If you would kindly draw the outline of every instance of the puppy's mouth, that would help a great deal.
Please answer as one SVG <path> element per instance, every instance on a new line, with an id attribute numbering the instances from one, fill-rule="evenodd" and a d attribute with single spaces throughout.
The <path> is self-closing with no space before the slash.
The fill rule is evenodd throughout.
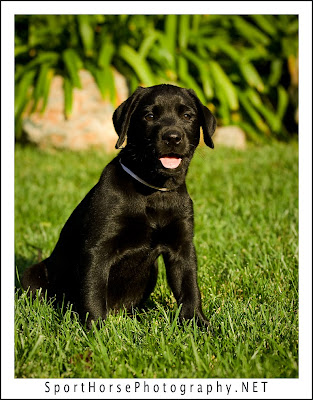
<path id="1" fill-rule="evenodd" d="M 174 154 L 167 154 L 169 155 L 164 155 L 159 158 L 160 161 L 163 167 L 167 169 L 174 169 L 178 168 L 182 161 L 182 157 L 178 155 Z"/>

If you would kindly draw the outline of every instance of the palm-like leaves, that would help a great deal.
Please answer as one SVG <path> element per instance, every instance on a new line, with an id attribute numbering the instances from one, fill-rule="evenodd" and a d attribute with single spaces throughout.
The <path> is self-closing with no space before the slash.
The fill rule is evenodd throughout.
<path id="1" fill-rule="evenodd" d="M 290 128 L 286 116 L 295 114 L 288 90 L 289 83 L 288 60 L 297 56 L 298 42 L 298 21 L 296 16 L 288 15 L 281 16 L 261 15 L 246 16 L 189 15 L 146 16 L 142 15 L 124 16 L 82 15 L 76 16 L 66 15 L 60 16 L 49 15 L 45 16 L 16 16 L 16 30 L 15 45 L 16 67 L 15 79 L 16 83 L 15 104 L 16 134 L 20 132 L 22 114 L 28 102 L 32 100 L 32 111 L 38 108 L 43 112 L 47 103 L 51 79 L 56 74 L 64 76 L 65 116 L 70 115 L 73 103 L 72 91 L 74 87 L 80 88 L 79 70 L 85 68 L 92 73 L 103 97 L 107 97 L 114 103 L 116 98 L 112 68 L 114 67 L 127 77 L 132 91 L 139 84 L 147 86 L 167 82 L 193 88 L 203 103 L 216 105 L 215 113 L 221 124 L 240 124 L 253 141 L 262 141 L 269 137 L 284 138 L 297 128 L 295 124 Z"/>

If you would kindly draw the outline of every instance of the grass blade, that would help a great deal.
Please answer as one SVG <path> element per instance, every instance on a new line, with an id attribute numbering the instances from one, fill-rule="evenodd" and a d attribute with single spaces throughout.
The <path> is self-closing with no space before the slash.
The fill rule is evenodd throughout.
<path id="1" fill-rule="evenodd" d="M 296 233 L 298 217 L 297 197 L 298 173 L 298 147 L 293 143 L 275 143 L 271 146 L 249 146 L 249 152 L 226 148 L 211 154 L 211 163 L 200 153 L 196 152 L 187 183 L 195 204 L 195 235 L 204 308 L 210 316 L 211 327 L 216 336 L 209 336 L 192 321 L 176 325 L 177 310 L 171 291 L 166 282 L 166 271 L 162 260 L 156 287 L 145 311 L 134 311 L 132 316 L 112 313 L 107 320 L 86 333 L 75 314 L 64 306 L 63 313 L 44 300 L 38 301 L 19 290 L 15 298 L 15 374 L 17 378 L 134 378 L 209 378 L 273 378 L 298 377 L 298 267 L 295 252 L 298 246 Z M 15 230 L 16 264 L 20 272 L 24 271 L 28 260 L 37 258 L 25 241 L 36 242 L 42 235 L 39 224 L 28 225 L 43 215 L 51 222 L 47 240 L 43 240 L 41 245 L 44 255 L 49 255 L 64 219 L 90 188 L 90 179 L 97 183 L 100 164 L 110 162 L 112 156 L 93 150 L 84 153 L 38 151 L 33 147 L 16 144 L 15 172 L 16 206 Z M 44 181 L 48 170 L 51 183 L 45 187 L 45 196 L 52 200 L 46 204 L 41 200 L 39 183 Z M 63 188 L 58 197 L 56 188 Z M 68 202 L 64 212 L 64 197 Z M 39 334 L 45 339 L 40 343 Z M 206 234 L 213 229 L 214 235 Z"/>

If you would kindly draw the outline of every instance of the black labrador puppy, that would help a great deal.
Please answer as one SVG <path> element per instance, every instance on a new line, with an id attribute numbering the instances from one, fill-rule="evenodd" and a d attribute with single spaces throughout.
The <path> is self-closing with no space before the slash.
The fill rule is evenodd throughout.
<path id="1" fill-rule="evenodd" d="M 22 279 L 22 287 L 34 292 L 40 287 L 51 296 L 70 301 L 83 319 L 87 316 L 87 326 L 91 327 L 93 322 L 106 317 L 109 311 L 124 307 L 129 310 L 144 303 L 154 289 L 157 278 L 157 258 L 162 255 L 165 263 L 168 282 L 178 303 L 181 307 L 180 319 L 197 318 L 198 323 L 208 325 L 208 321 L 202 311 L 200 294 L 197 281 L 197 262 L 193 239 L 193 205 L 186 188 L 185 179 L 189 164 L 200 139 L 200 126 L 207 146 L 214 147 L 211 137 L 216 127 L 215 119 L 209 110 L 201 103 L 193 90 L 163 84 L 146 88 L 139 87 L 130 97 L 115 110 L 113 117 L 114 126 L 119 137 L 115 148 L 120 148 L 127 137 L 127 144 L 117 156 L 106 167 L 102 173 L 100 179 L 73 212 L 63 228 L 55 248 L 48 258 L 26 270 Z"/>

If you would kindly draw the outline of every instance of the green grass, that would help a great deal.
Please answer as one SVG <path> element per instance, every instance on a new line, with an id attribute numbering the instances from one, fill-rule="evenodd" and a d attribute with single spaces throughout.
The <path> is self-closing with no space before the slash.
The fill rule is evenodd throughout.
<path id="1" fill-rule="evenodd" d="M 50 302 L 29 298 L 17 288 L 15 306 L 15 376 L 33 378 L 232 378 L 293 378 L 298 376 L 298 149 L 296 144 L 279 144 L 269 147 L 251 147 L 246 152 L 219 147 L 213 151 L 202 148 L 198 150 L 189 171 L 188 182 L 189 191 L 194 201 L 195 215 L 195 242 L 198 257 L 199 283 L 205 312 L 212 324 L 213 337 L 191 323 L 177 325 L 177 306 L 166 282 L 165 269 L 161 260 L 159 279 L 146 311 L 127 317 L 124 312 L 110 317 L 96 330 L 87 332 L 79 322 L 76 314 L 69 309 L 62 310 L 55 309 Z M 16 269 L 20 275 L 29 264 L 49 255 L 55 244 L 62 226 L 75 206 L 96 182 L 110 157 L 96 151 L 82 153 L 60 152 L 44 152 L 28 147 L 17 146 L 15 168 L 15 235 Z M 15 284 L 19 288 L 18 275 Z"/>

